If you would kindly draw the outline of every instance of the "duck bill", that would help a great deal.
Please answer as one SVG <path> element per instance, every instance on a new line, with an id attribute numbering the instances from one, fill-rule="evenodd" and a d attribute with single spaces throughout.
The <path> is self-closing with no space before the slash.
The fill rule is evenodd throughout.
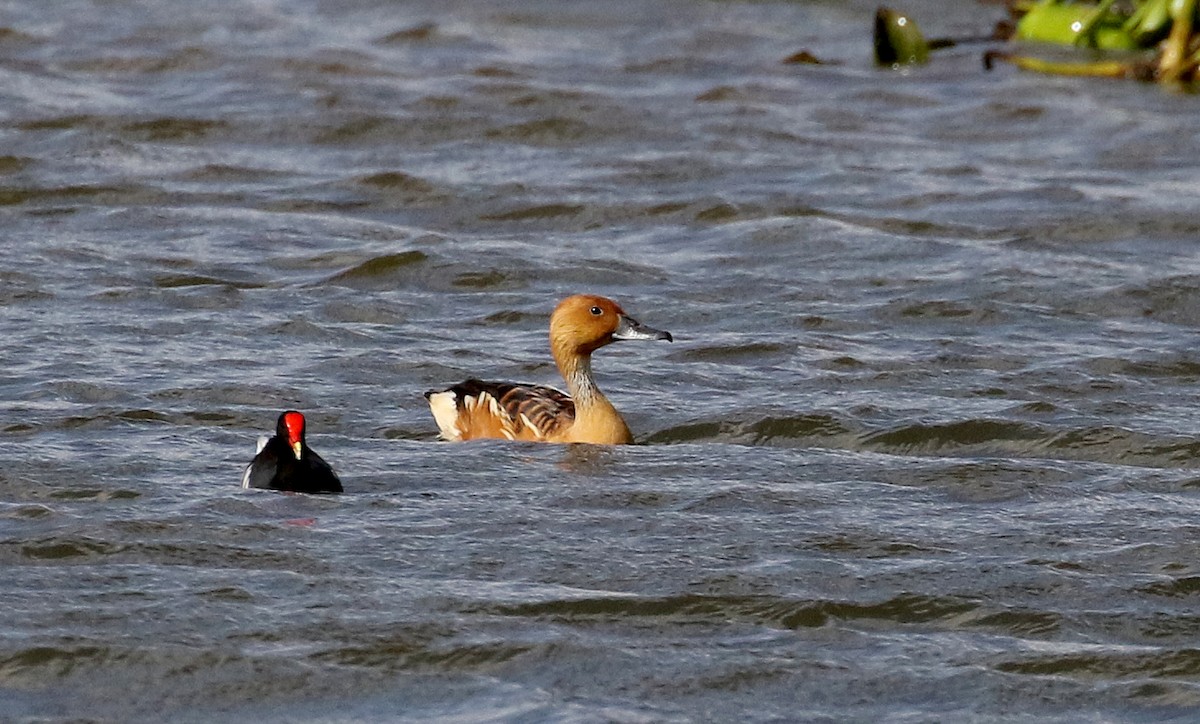
<path id="1" fill-rule="evenodd" d="M 290 443 L 290 447 L 294 455 L 297 460 L 302 460 L 302 442 L 297 440 Z"/>
<path id="2" fill-rule="evenodd" d="M 660 340 L 673 341 L 672 335 L 668 332 L 660 330 L 644 325 L 625 315 L 620 315 L 618 325 L 611 338 L 617 340 Z"/>

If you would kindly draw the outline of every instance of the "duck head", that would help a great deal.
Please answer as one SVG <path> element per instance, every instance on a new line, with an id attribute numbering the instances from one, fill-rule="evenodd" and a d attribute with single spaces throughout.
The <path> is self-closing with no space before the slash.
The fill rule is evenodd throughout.
<path id="1" fill-rule="evenodd" d="M 556 355 L 564 354 L 578 356 L 590 355 L 594 351 L 615 341 L 626 340 L 660 340 L 673 341 L 671 334 L 642 324 L 625 313 L 623 309 L 611 299 L 594 295 L 573 295 L 561 301 L 552 314 L 550 326 L 551 345 Z"/>

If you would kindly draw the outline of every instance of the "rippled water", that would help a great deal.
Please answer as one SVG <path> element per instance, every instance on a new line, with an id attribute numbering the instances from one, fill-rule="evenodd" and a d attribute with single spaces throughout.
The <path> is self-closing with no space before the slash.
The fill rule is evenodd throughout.
<path id="1" fill-rule="evenodd" d="M 978 46 L 956 49 L 906 73 L 879 71 L 869 65 L 870 4 L 755 2 L 99 2 L 9 3 L 0 26 L 0 249 L 0 572 L 0 720 L 379 720 L 664 721 L 681 720 L 1190 720 L 1200 703 L 1200 528 L 1196 516 L 1200 443 L 1200 230 L 1195 97 L 1148 86 L 981 71 Z M 547 316 L 558 298 L 580 290 L 608 294 L 677 342 L 617 345 L 596 355 L 597 377 L 644 445 L 620 448 L 438 443 L 421 392 L 474 375 L 557 383 L 544 341 Z M 336 466 L 348 493 L 331 499 L 240 490 L 238 476 L 282 408 L 308 413 L 311 444 Z M 929 0 L 910 4 L 929 35 L 975 34 L 1000 12 L 992 6 Z M 782 63 L 801 48 L 831 62 L 820 66 Z"/>

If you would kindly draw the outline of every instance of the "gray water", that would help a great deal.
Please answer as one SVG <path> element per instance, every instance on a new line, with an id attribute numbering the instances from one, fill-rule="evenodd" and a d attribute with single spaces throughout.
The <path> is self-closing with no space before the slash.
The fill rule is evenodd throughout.
<path id="1" fill-rule="evenodd" d="M 0 410 L 0 721 L 183 721 L 1192 721 L 1200 707 L 1200 239 L 1197 98 L 1152 86 L 981 70 L 979 45 L 947 51 L 926 67 L 895 73 L 870 66 L 871 2 L 657 2 L 613 0 L 484 3 L 284 0 L 174 3 L 59 0 L 5 4 L 0 22 Z M 559 384 L 545 344 L 548 313 L 563 295 L 586 291 L 612 296 L 643 322 L 673 332 L 676 343 L 622 343 L 596 354 L 597 378 L 643 444 L 618 448 L 439 443 L 421 392 L 474 376 Z M 326 498 L 239 489 L 240 472 L 284 408 L 307 412 L 310 444 L 336 467 L 348 493 Z M 909 3 L 929 35 L 978 34 L 1000 15 L 998 7 L 929 0 Z M 805 48 L 827 65 L 782 63 Z"/>

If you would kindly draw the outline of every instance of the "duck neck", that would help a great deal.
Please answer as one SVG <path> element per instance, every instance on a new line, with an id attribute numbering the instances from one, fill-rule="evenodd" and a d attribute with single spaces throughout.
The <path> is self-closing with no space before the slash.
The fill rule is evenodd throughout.
<path id="1" fill-rule="evenodd" d="M 577 408 L 590 408 L 601 402 L 607 402 L 597 386 L 592 373 L 590 354 L 565 353 L 555 350 L 555 358 L 559 369 L 567 385 L 570 394 Z"/>
<path id="2" fill-rule="evenodd" d="M 581 354 L 574 352 L 564 353 L 556 347 L 554 355 L 560 371 L 565 381 L 575 406 L 575 417 L 569 441 L 608 444 L 632 442 L 632 436 L 622 417 L 598 388 L 592 375 L 590 354 Z"/>

